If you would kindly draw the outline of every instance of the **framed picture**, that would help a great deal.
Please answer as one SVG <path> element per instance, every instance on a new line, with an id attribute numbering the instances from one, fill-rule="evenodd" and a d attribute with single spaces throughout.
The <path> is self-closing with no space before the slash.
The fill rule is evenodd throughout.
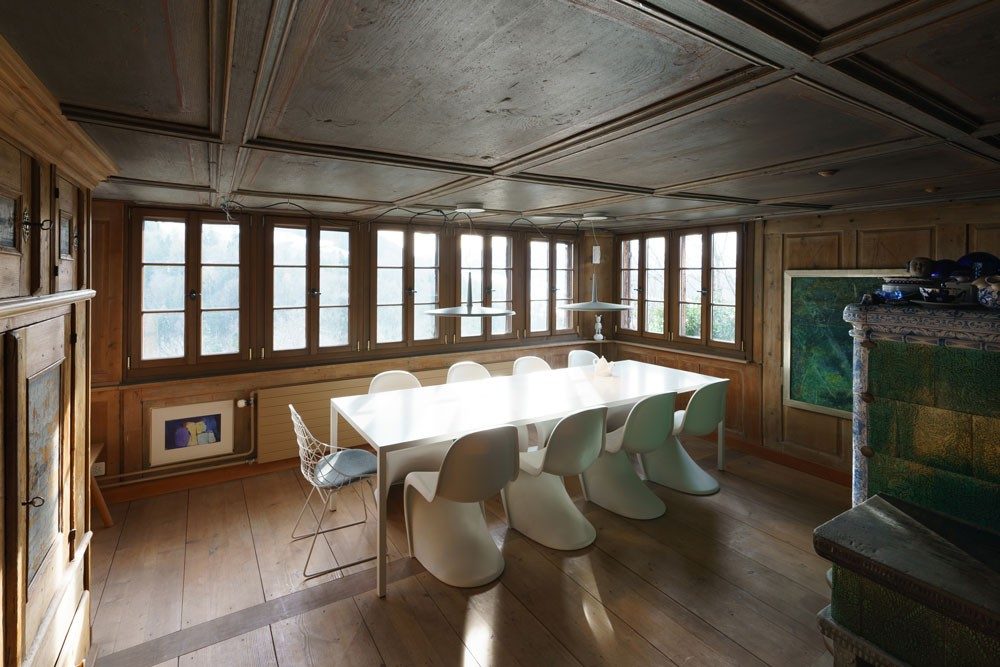
<path id="1" fill-rule="evenodd" d="M 843 320 L 843 311 L 848 304 L 856 303 L 862 294 L 879 289 L 883 282 L 882 277 L 892 270 L 789 270 L 784 273 L 783 344 L 783 405 L 849 419 L 853 412 L 853 340 L 850 334 L 851 326 Z"/>
<path id="2" fill-rule="evenodd" d="M 233 432 L 233 400 L 221 401 L 150 409 L 149 467 L 154 467 L 229 454 L 234 451 Z"/>

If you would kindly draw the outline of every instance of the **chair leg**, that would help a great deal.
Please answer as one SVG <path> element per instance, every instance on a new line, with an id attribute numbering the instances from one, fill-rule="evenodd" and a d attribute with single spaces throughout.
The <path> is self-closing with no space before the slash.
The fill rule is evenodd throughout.
<path id="1" fill-rule="evenodd" d="M 303 567 L 303 578 L 309 579 L 324 575 L 332 572 L 336 572 L 355 565 L 374 560 L 376 556 L 367 557 L 333 567 L 310 573 L 308 570 L 317 541 L 320 535 L 342 529 L 365 524 L 367 519 L 367 505 L 365 505 L 365 519 L 326 529 L 321 528 L 331 502 L 335 502 L 336 491 L 329 492 L 324 496 L 323 490 L 315 489 L 324 502 L 324 507 L 319 513 L 314 531 L 311 535 L 312 538 L 306 560 Z M 307 534 L 302 538 L 311 536 Z"/>
<path id="2" fill-rule="evenodd" d="M 521 471 L 518 477 L 507 485 L 501 492 L 508 515 L 508 522 L 511 527 L 536 542 L 552 549 L 565 550 L 581 549 L 591 544 L 596 537 L 596 530 L 575 505 L 566 490 L 562 477 L 543 472 L 537 477 Z"/>
<path id="3" fill-rule="evenodd" d="M 91 497 L 92 503 L 96 508 L 106 528 L 114 525 L 114 522 L 102 493 L 102 491 L 95 478 L 91 475 L 90 480 Z"/>
<path id="4" fill-rule="evenodd" d="M 604 452 L 594 464 L 583 473 L 584 486 L 588 500 L 612 512 L 628 518 L 639 519 L 652 519 L 661 516 L 666 510 L 664 503 L 640 479 L 633 468 L 625 451 L 621 450 L 613 453 Z"/>
<path id="5" fill-rule="evenodd" d="M 648 480 L 665 487 L 691 495 L 710 495 L 718 492 L 720 488 L 718 481 L 706 472 L 691 458 L 683 447 L 679 439 L 675 436 L 667 439 L 664 447 L 641 455 L 642 465 Z"/>
<path id="6" fill-rule="evenodd" d="M 292 536 L 293 540 L 303 539 L 310 536 L 308 533 L 301 535 L 297 535 L 296 532 L 305 511 L 309 506 L 312 497 L 316 490 L 316 487 L 310 485 L 310 491 L 297 517 L 292 529 Z"/>

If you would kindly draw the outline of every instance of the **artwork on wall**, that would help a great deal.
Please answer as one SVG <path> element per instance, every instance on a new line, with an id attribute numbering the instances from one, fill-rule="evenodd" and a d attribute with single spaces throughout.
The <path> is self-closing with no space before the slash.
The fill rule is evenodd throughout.
<path id="1" fill-rule="evenodd" d="M 851 327 L 843 319 L 844 307 L 857 302 L 862 294 L 881 288 L 883 270 L 788 270 L 784 276 L 783 365 L 783 405 L 851 419 L 853 407 L 852 372 L 853 340 L 850 336 Z"/>
<path id="2" fill-rule="evenodd" d="M 27 498 L 31 499 L 30 508 L 26 513 L 27 529 L 27 580 L 30 585 L 52 547 L 59 532 L 60 484 L 59 476 L 61 439 L 60 434 L 62 419 L 61 407 L 62 365 L 57 363 L 27 381 L 28 432 L 27 437 Z"/>
<path id="3" fill-rule="evenodd" d="M 149 467 L 153 467 L 229 454 L 234 451 L 233 432 L 233 401 L 221 401 L 150 409 L 149 451 Z"/>

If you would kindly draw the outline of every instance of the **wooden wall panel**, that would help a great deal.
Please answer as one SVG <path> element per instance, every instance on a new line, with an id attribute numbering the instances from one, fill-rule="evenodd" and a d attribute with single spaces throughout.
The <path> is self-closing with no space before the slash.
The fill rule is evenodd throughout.
<path id="1" fill-rule="evenodd" d="M 12 145 L 0 139 L 0 195 L 14 199 L 21 210 L 15 212 L 15 216 L 19 217 L 25 204 L 25 198 L 30 178 L 30 159 Z M 5 297 L 23 296 L 28 294 L 28 264 L 25 252 L 26 248 L 19 229 L 15 227 L 15 248 L 0 248 L 0 298 Z"/>
<path id="2" fill-rule="evenodd" d="M 92 221 L 93 257 L 101 263 L 99 269 L 93 272 L 93 286 L 97 293 L 91 304 L 94 318 L 92 356 L 92 386 L 116 385 L 122 381 L 123 337 L 123 313 L 125 212 L 123 203 L 96 199 L 93 204 Z"/>
<path id="3" fill-rule="evenodd" d="M 1000 255 L 1000 222 L 986 223 L 974 223 L 968 225 L 968 238 L 967 251 L 971 252 L 976 251 L 990 252 L 996 255 Z"/>
<path id="4" fill-rule="evenodd" d="M 914 256 L 934 256 L 936 250 L 935 235 L 935 227 L 923 227 L 921 228 L 898 228 L 863 230 L 858 232 L 858 268 L 886 268 L 905 273 L 906 263 Z"/>
<path id="5" fill-rule="evenodd" d="M 786 234 L 783 239 L 782 265 L 784 269 L 826 269 L 839 268 L 841 263 L 842 232 L 825 233 Z"/>
<path id="6" fill-rule="evenodd" d="M 116 388 L 92 389 L 91 398 L 91 443 L 105 443 L 105 448 L 102 460 L 106 463 L 106 474 L 112 475 L 121 471 L 121 430 L 120 391 Z"/>

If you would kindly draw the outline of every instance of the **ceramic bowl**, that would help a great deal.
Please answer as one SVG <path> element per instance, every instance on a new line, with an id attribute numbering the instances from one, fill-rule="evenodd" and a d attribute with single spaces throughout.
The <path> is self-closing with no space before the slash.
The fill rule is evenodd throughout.
<path id="1" fill-rule="evenodd" d="M 989 289 L 980 289 L 978 291 L 977 298 L 980 304 L 988 308 L 995 309 L 1000 309 L 1000 292 Z"/>
<path id="2" fill-rule="evenodd" d="M 966 293 L 961 289 L 942 287 L 921 287 L 920 292 L 925 301 L 936 303 L 951 303 L 956 301 Z"/>

